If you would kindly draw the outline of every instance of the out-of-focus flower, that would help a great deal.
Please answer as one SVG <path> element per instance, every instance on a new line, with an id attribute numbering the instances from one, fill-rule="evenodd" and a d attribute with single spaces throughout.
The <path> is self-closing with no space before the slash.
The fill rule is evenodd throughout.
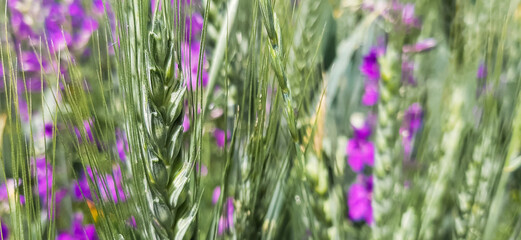
<path id="1" fill-rule="evenodd" d="M 399 132 L 402 137 L 402 142 L 404 150 L 404 155 L 408 158 L 412 151 L 414 137 L 421 127 L 423 119 L 423 111 L 421 105 L 418 103 L 414 103 L 405 111 L 402 125 L 400 128 Z"/>
<path id="2" fill-rule="evenodd" d="M 201 176 L 206 176 L 208 173 L 208 169 L 206 165 L 197 163 L 196 166 L 197 171 L 199 172 Z"/>
<path id="3" fill-rule="evenodd" d="M 362 74 L 366 77 L 365 86 L 365 90 L 364 94 L 362 98 L 362 103 L 367 106 L 371 106 L 376 104 L 378 100 L 379 95 L 378 88 L 378 81 L 380 78 L 380 69 L 378 61 L 378 58 L 382 56 L 385 50 L 382 46 L 372 47 L 368 54 L 364 56 L 362 65 L 360 66 L 360 70 Z"/>
<path id="4" fill-rule="evenodd" d="M 184 115 L 182 126 L 183 124 L 183 131 L 186 132 L 189 130 L 190 126 L 190 120 L 187 114 Z"/>
<path id="5" fill-rule="evenodd" d="M 213 135 L 216 141 L 216 143 L 219 148 L 223 148 L 225 145 L 226 141 L 225 139 L 227 135 L 228 140 L 229 140 L 231 136 L 230 131 L 228 131 L 227 130 L 226 135 L 224 130 L 218 129 L 216 128 L 213 133 Z"/>
<path id="6" fill-rule="evenodd" d="M 368 140 L 371 134 L 371 127 L 370 122 L 365 120 L 360 114 L 354 114 L 351 118 L 351 123 L 354 133 L 354 137 L 348 141 L 346 149 L 346 153 L 348 158 L 348 163 L 351 168 L 354 172 L 361 172 L 365 165 L 372 166 L 374 165 L 374 147 L 373 143 Z"/>
<path id="7" fill-rule="evenodd" d="M 83 225 L 83 214 L 77 212 L 74 216 L 72 224 L 70 230 L 59 233 L 56 239 L 59 240 L 95 240 L 99 239 L 97 235 L 95 227 L 93 224 Z"/>
<path id="8" fill-rule="evenodd" d="M 81 144 L 83 137 L 85 137 L 89 142 L 93 142 L 94 140 L 93 134 L 91 130 L 91 127 L 93 123 L 93 119 L 83 120 L 83 127 L 80 132 L 80 129 L 76 127 L 73 128 L 77 137 Z"/>
<path id="9" fill-rule="evenodd" d="M 364 94 L 362 97 L 362 104 L 366 106 L 371 106 L 375 105 L 378 101 L 379 97 L 378 83 L 376 82 L 366 82 L 364 89 L 365 89 Z"/>
<path id="10" fill-rule="evenodd" d="M 8 204 L 10 202 L 8 202 L 10 198 L 12 199 L 15 195 L 15 189 L 21 184 L 21 180 L 20 178 L 17 182 L 13 179 L 8 179 L 1 185 L 0 186 L 0 202 L 3 202 Z M 25 204 L 25 198 L 22 194 L 19 197 L 20 204 Z"/>
<path id="11" fill-rule="evenodd" d="M 221 189 L 220 186 L 216 186 L 214 190 L 212 196 L 212 204 L 214 204 L 215 205 L 218 201 L 221 193 Z"/>
<path id="12" fill-rule="evenodd" d="M 364 56 L 362 65 L 360 66 L 360 70 L 365 77 L 369 80 L 376 81 L 380 78 L 380 70 L 378 62 L 378 58 L 382 56 L 384 52 L 382 48 L 380 47 L 372 47 L 368 54 Z"/>
<path id="13" fill-rule="evenodd" d="M 35 53 L 31 51 L 26 51 L 21 53 L 20 62 L 21 66 L 21 70 L 27 72 L 38 72 L 42 70 L 44 71 L 47 70 L 48 66 L 47 62 Z"/>
<path id="14" fill-rule="evenodd" d="M 204 87 L 207 85 L 208 79 L 208 74 L 205 68 L 206 56 L 203 52 L 202 63 L 204 63 L 199 67 L 199 61 L 201 43 L 199 41 L 195 41 L 190 44 L 183 42 L 181 52 L 182 50 L 182 57 L 181 62 L 182 68 L 184 72 L 182 73 L 186 84 L 189 90 L 196 90 L 197 86 Z M 198 74 L 199 68 L 201 68 L 201 74 Z"/>
<path id="15" fill-rule="evenodd" d="M 185 22 L 186 38 L 187 42 L 189 38 L 194 42 L 194 38 L 198 38 L 203 28 L 204 20 L 200 13 L 194 12 L 191 16 L 187 16 Z"/>
<path id="16" fill-rule="evenodd" d="M 127 153 L 129 150 L 128 142 L 123 131 L 117 130 L 116 133 L 116 149 L 119 157 L 122 162 L 126 162 L 127 157 Z"/>
<path id="17" fill-rule="evenodd" d="M 83 174 L 79 180 L 75 182 L 73 186 L 73 190 L 74 196 L 76 200 L 81 200 L 84 198 L 92 200 L 96 193 L 95 189 L 91 189 L 89 185 L 89 180 L 96 185 L 100 195 L 103 200 L 106 201 L 112 200 L 115 204 L 122 200 L 122 202 L 126 201 L 126 195 L 123 188 L 122 181 L 122 175 L 119 166 L 115 166 L 113 169 L 112 174 L 99 174 L 94 171 L 88 166 L 86 168 L 88 175 Z M 89 178 L 87 180 L 87 175 Z"/>
<path id="18" fill-rule="evenodd" d="M 415 8 L 414 4 L 408 3 L 404 5 L 401 5 L 401 9 L 402 23 L 406 26 L 410 27 L 414 27 L 418 28 L 421 27 L 421 22 L 415 15 Z"/>
<path id="19" fill-rule="evenodd" d="M 222 216 L 219 220 L 218 227 L 218 235 L 223 235 L 226 230 L 233 229 L 234 225 L 234 201 L 232 197 L 228 197 L 225 204 L 225 212 L 226 214 Z"/>
<path id="20" fill-rule="evenodd" d="M 479 68 L 478 66 L 477 77 L 478 79 L 482 79 L 486 78 L 488 74 L 487 68 L 485 64 L 486 63 L 480 63 Z"/>
<path id="21" fill-rule="evenodd" d="M 402 60 L 402 81 L 404 84 L 408 84 L 414 86 L 416 85 L 416 81 L 414 77 L 414 62 L 410 61 L 409 61 L 407 57 L 404 57 Z"/>
<path id="22" fill-rule="evenodd" d="M 127 221 L 130 226 L 134 228 L 137 228 L 137 224 L 136 220 L 134 216 L 131 216 Z"/>
<path id="23" fill-rule="evenodd" d="M 2 239 L 6 240 L 9 239 L 9 230 L 7 226 L 2 219 L 0 219 L 1 231 L 1 235 Z"/>
<path id="24" fill-rule="evenodd" d="M 429 39 L 425 39 L 413 45 L 405 45 L 403 48 L 403 52 L 406 53 L 418 53 L 428 51 L 432 49 L 436 46 L 437 43 L 435 39 L 431 38 L 427 38 Z"/>
<path id="25" fill-rule="evenodd" d="M 372 177 L 359 176 L 358 182 L 350 186 L 348 193 L 348 203 L 349 217 L 354 221 L 364 221 L 370 225 L 373 223 L 373 216 L 371 202 L 373 183 Z"/>
<path id="26" fill-rule="evenodd" d="M 351 167 L 353 171 L 358 172 L 362 171 L 364 166 L 365 165 L 374 166 L 374 147 L 372 143 L 368 141 L 355 139 L 349 140 L 347 145 L 346 152 L 348 156 L 348 163 L 350 167 Z"/>

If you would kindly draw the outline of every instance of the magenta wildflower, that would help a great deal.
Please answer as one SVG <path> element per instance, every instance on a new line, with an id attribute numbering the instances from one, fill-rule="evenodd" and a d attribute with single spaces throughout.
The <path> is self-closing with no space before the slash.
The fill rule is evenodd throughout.
<path id="1" fill-rule="evenodd" d="M 9 198 L 9 194 L 14 194 L 15 188 L 19 187 L 21 183 L 21 179 L 19 179 L 16 183 L 14 179 L 8 179 L 1 185 L 0 186 L 0 202 L 8 202 Z M 19 196 L 20 200 L 20 204 L 25 204 L 25 197 L 22 195 Z"/>
<path id="2" fill-rule="evenodd" d="M 185 24 L 186 38 L 187 42 L 191 35 L 191 41 L 192 41 L 199 36 L 203 28 L 204 19 L 203 18 L 200 13 L 194 12 L 191 16 L 187 16 L 186 19 Z"/>
<path id="3" fill-rule="evenodd" d="M 356 172 L 362 172 L 364 165 L 374 166 L 374 147 L 372 143 L 368 141 L 364 140 L 354 139 L 349 140 L 347 145 L 346 152 L 348 156 L 348 163 L 352 170 Z"/>
<path id="4" fill-rule="evenodd" d="M 485 64 L 486 63 L 480 63 L 479 68 L 478 66 L 477 77 L 478 79 L 482 79 L 486 78 L 488 74 L 487 68 Z"/>
<path id="5" fill-rule="evenodd" d="M 95 227 L 93 224 L 83 225 L 83 214 L 77 212 L 74 216 L 72 224 L 70 230 L 59 233 L 56 239 L 57 240 L 95 240 L 99 239 L 97 235 Z"/>
<path id="6" fill-rule="evenodd" d="M 221 216 L 221 217 L 218 224 L 218 235 L 223 235 L 226 230 L 233 229 L 234 225 L 234 202 L 233 198 L 229 197 L 226 199 L 225 208 L 225 215 Z"/>
<path id="7" fill-rule="evenodd" d="M 364 90 L 365 88 L 364 94 L 362 97 L 362 104 L 366 106 L 373 106 L 378 102 L 379 96 L 378 83 L 376 82 L 366 82 L 365 85 Z"/>
<path id="8" fill-rule="evenodd" d="M 414 77 L 414 69 L 415 67 L 414 62 L 408 60 L 408 58 L 404 56 L 402 62 L 402 81 L 404 84 L 408 84 L 414 86 L 416 85 L 416 81 Z"/>
<path id="9" fill-rule="evenodd" d="M 117 130 L 116 133 L 116 149 L 119 157 L 122 162 L 126 162 L 127 156 L 127 152 L 129 151 L 129 147 L 128 142 L 126 138 L 124 133 L 121 131 Z"/>
<path id="10" fill-rule="evenodd" d="M 427 38 L 429 39 L 425 39 L 413 45 L 405 45 L 403 48 L 403 52 L 406 53 L 418 53 L 428 51 L 432 49 L 436 46 L 437 43 L 435 39 L 431 38 Z"/>
<path id="11" fill-rule="evenodd" d="M 421 26 L 421 22 L 415 15 L 415 8 L 414 4 L 413 4 L 407 3 L 409 4 L 402 5 L 401 13 L 402 17 L 402 22 L 405 26 L 410 27 L 420 28 Z"/>
<path id="12" fill-rule="evenodd" d="M 348 205 L 349 217 L 354 221 L 364 221 L 370 225 L 373 223 L 373 215 L 372 211 L 371 200 L 373 184 L 372 177 L 368 177 L 360 176 L 360 180 L 356 183 L 350 186 L 348 193 Z"/>
<path id="13" fill-rule="evenodd" d="M 190 44 L 186 43 L 187 42 L 182 43 L 182 63 L 183 75 L 186 80 L 185 83 L 188 87 L 189 90 L 195 90 L 199 86 L 206 87 L 208 79 L 208 74 L 204 67 L 206 60 L 206 56 L 203 52 L 203 60 L 202 58 L 203 65 L 201 70 L 201 74 L 198 74 L 199 66 L 199 59 L 201 43 L 197 41 Z"/>
<path id="14" fill-rule="evenodd" d="M 131 216 L 127 221 L 128 225 L 134 228 L 137 228 L 137 224 L 136 220 L 134 216 Z"/>
<path id="15" fill-rule="evenodd" d="M 21 60 L 21 70 L 27 72 L 38 72 L 43 69 L 44 70 L 48 69 L 48 64 L 43 60 L 35 53 L 31 51 L 21 52 L 20 62 Z"/>
<path id="16" fill-rule="evenodd" d="M 376 104 L 378 100 L 379 95 L 378 90 L 378 81 L 380 78 L 380 69 L 378 61 L 378 58 L 384 54 L 384 47 L 372 47 L 368 54 L 364 56 L 363 62 L 360 68 L 361 73 L 366 77 L 365 86 L 365 90 L 364 94 L 362 98 L 362 103 L 367 106 L 372 106 Z"/>
<path id="17" fill-rule="evenodd" d="M 83 174 L 81 178 L 73 184 L 73 190 L 74 196 L 76 200 L 81 201 L 84 197 L 92 201 L 95 193 L 96 194 L 95 190 L 90 188 L 89 181 L 92 181 L 92 183 L 96 184 L 98 190 L 101 197 L 104 201 L 108 201 L 112 200 L 114 203 L 118 203 L 119 201 L 126 202 L 126 195 L 123 188 L 122 181 L 122 175 L 121 170 L 118 165 L 113 168 L 112 174 L 104 174 L 106 175 L 99 174 L 88 166 L 86 167 L 88 175 Z M 89 177 L 87 180 L 87 176 Z"/>
<path id="18" fill-rule="evenodd" d="M 212 204 L 214 204 L 215 205 L 218 201 L 221 193 L 221 189 L 220 186 L 216 186 L 214 190 L 212 196 Z"/>
<path id="19" fill-rule="evenodd" d="M 1 231 L 1 235 L 2 239 L 6 240 L 9 239 L 9 230 L 7 226 L 2 219 L 0 219 Z"/>
<path id="20" fill-rule="evenodd" d="M 402 137 L 402 141 L 404 152 L 407 160 L 412 152 L 413 145 L 413 141 L 416 134 L 420 129 L 422 124 L 423 118 L 423 112 L 422 108 L 419 103 L 413 103 L 405 112 L 403 122 L 400 128 L 399 132 Z"/>
<path id="21" fill-rule="evenodd" d="M 371 127 L 369 121 L 364 120 L 361 116 L 355 114 L 352 118 L 352 126 L 354 134 L 354 137 L 348 141 L 346 149 L 346 153 L 348 158 L 348 163 L 351 168 L 354 172 L 361 172 L 365 165 L 372 166 L 374 165 L 374 147 L 373 143 L 368 140 L 371 134 Z"/>
<path id="22" fill-rule="evenodd" d="M 220 148 L 224 148 L 226 140 L 225 139 L 226 135 L 229 141 L 230 138 L 232 136 L 230 135 L 230 131 L 227 131 L 225 135 L 225 130 L 218 129 L 216 128 L 213 133 L 213 135 L 216 141 L 217 146 Z"/>
<path id="23" fill-rule="evenodd" d="M 187 132 L 189 130 L 190 126 L 190 120 L 187 114 L 184 115 L 182 126 L 183 124 L 183 132 Z"/>
<path id="24" fill-rule="evenodd" d="M 80 129 L 76 127 L 73 128 L 77 137 L 81 144 L 83 138 L 85 137 L 89 142 L 93 142 L 94 140 L 93 134 L 91 130 L 91 126 L 93 125 L 93 119 L 83 120 L 83 127 L 80 132 Z"/>
<path id="25" fill-rule="evenodd" d="M 384 52 L 382 48 L 380 47 L 372 47 L 368 54 L 364 56 L 362 65 L 360 66 L 360 70 L 365 77 L 369 80 L 373 81 L 377 81 L 380 77 L 380 70 L 378 62 L 378 58 L 382 56 Z"/>

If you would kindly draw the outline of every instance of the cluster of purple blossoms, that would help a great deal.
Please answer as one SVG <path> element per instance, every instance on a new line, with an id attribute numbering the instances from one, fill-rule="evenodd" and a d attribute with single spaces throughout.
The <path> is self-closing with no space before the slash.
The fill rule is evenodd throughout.
<path id="1" fill-rule="evenodd" d="M 353 171 L 359 173 L 363 171 L 364 166 L 374 166 L 374 145 L 369 139 L 371 135 L 372 131 L 372 127 L 370 121 L 363 121 L 361 116 L 353 115 L 352 126 L 354 134 L 353 133 L 354 137 L 348 141 L 346 149 L 346 153 L 348 157 L 348 163 Z"/>
<path id="2" fill-rule="evenodd" d="M 374 116 L 369 116 L 367 120 L 358 114 L 352 116 L 351 124 L 353 129 L 353 138 L 348 141 L 346 152 L 348 159 L 348 163 L 352 170 L 358 174 L 358 178 L 357 182 L 351 185 L 348 192 L 348 203 L 349 217 L 354 221 L 364 221 L 368 224 L 372 224 L 373 220 L 372 213 L 371 199 L 372 191 L 372 177 L 367 177 L 362 173 L 365 165 L 372 167 L 374 164 L 374 155 L 375 151 L 373 143 L 369 139 L 372 133 L 372 129 L 374 124 Z"/>
<path id="3" fill-rule="evenodd" d="M 418 132 L 421 128 L 423 119 L 423 111 L 421 105 L 418 103 L 414 103 L 405 111 L 402 124 L 399 130 L 400 136 L 402 137 L 402 141 L 405 160 L 409 162 L 411 156 L 413 145 L 414 138 Z"/>
<path id="4" fill-rule="evenodd" d="M 219 220 L 218 227 L 218 235 L 223 235 L 225 231 L 230 230 L 234 228 L 234 201 L 232 197 L 229 197 L 226 199 L 224 211 L 225 209 L 225 215 L 221 216 Z"/>
<path id="5" fill-rule="evenodd" d="M 366 78 L 364 90 L 364 94 L 362 98 L 362 104 L 366 106 L 371 106 L 375 105 L 378 101 L 379 93 L 378 87 L 378 82 L 380 78 L 380 68 L 378 60 L 385 52 L 385 48 L 382 46 L 378 46 L 371 48 L 368 54 L 364 56 L 362 65 L 360 67 L 361 72 Z"/>
<path id="6" fill-rule="evenodd" d="M 373 186 L 373 181 L 372 176 L 366 177 L 368 176 L 359 175 L 356 183 L 352 184 L 349 189 L 348 194 L 348 198 L 349 216 L 352 220 L 357 221 L 364 221 L 370 225 L 374 222 L 371 201 Z"/>
<path id="7" fill-rule="evenodd" d="M 224 208 L 225 214 L 222 215 L 219 220 L 218 225 L 218 235 L 222 235 L 226 232 L 225 231 L 233 229 L 234 225 L 234 199 L 231 197 L 227 197 L 225 203 Z M 221 192 L 221 188 L 218 186 L 214 189 L 212 197 L 212 204 L 214 205 L 218 203 Z"/>
<path id="8" fill-rule="evenodd" d="M 66 59 L 65 54 L 58 55 L 57 53 L 67 48 L 71 54 L 67 56 L 74 61 L 75 56 L 85 54 L 89 52 L 86 46 L 94 32 L 99 27 L 95 16 L 100 17 L 103 12 L 103 1 L 95 0 L 91 11 L 87 11 L 81 4 L 80 0 L 67 1 L 41 0 L 32 1 L 8 0 L 8 7 L 14 43 L 20 66 L 20 70 L 24 72 L 24 80 L 20 79 L 16 80 L 19 102 L 19 115 L 24 122 L 28 120 L 29 110 L 23 94 L 43 91 L 46 87 L 44 79 L 46 74 L 54 72 L 65 73 L 67 64 L 59 64 L 55 57 L 47 58 L 28 49 L 38 49 L 41 45 L 45 52 L 47 47 L 53 56 L 61 56 Z"/>
<path id="9" fill-rule="evenodd" d="M 231 136 L 231 134 L 229 130 L 225 132 L 224 130 L 216 128 L 213 132 L 213 135 L 216 141 L 216 145 L 221 149 L 225 147 L 226 142 L 230 140 Z"/>
<path id="10" fill-rule="evenodd" d="M 122 183 L 123 182 L 122 173 L 118 164 L 113 167 L 112 173 L 108 174 L 103 174 L 93 171 L 91 167 L 87 166 L 86 169 L 87 174 L 83 173 L 80 179 L 73 184 L 73 193 L 74 197 L 77 201 L 81 201 L 84 199 L 94 201 L 96 191 L 99 192 L 101 198 L 105 201 L 112 201 L 115 203 L 122 202 L 126 202 L 126 195 Z M 94 183 L 97 189 L 91 189 L 88 182 Z"/>
<path id="11" fill-rule="evenodd" d="M 5 240 L 9 239 L 9 230 L 7 226 L 7 225 L 4 224 L 4 220 L 3 222 L 0 218 L 1 232 L 0 237 Z"/>
<path id="12" fill-rule="evenodd" d="M 85 225 L 83 223 L 83 214 L 79 213 L 76 213 L 73 218 L 73 221 L 69 231 L 64 231 L 60 232 L 56 238 L 56 240 L 95 240 L 99 239 L 97 235 L 95 227 L 93 224 L 89 224 Z"/>

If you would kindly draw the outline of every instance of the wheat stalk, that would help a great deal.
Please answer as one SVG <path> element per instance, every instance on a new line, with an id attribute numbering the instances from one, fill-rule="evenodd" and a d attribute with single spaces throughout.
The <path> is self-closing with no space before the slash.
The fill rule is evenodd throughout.
<path id="1" fill-rule="evenodd" d="M 391 238 L 394 226 L 398 221 L 394 219 L 397 206 L 396 197 L 390 198 L 391 195 L 397 196 L 400 192 L 403 184 L 400 180 L 400 173 L 402 160 L 396 154 L 396 150 L 398 137 L 397 124 L 396 120 L 400 105 L 400 97 L 399 90 L 401 82 L 401 47 L 403 44 L 403 40 L 397 39 L 394 46 L 389 47 L 384 58 L 380 61 L 382 74 L 379 88 L 380 94 L 380 98 L 378 104 L 378 121 L 376 129 L 376 149 L 374 171 L 375 178 L 374 183 L 373 201 L 372 201 L 375 223 L 373 234 L 373 239 L 387 239 Z"/>
<path id="2" fill-rule="evenodd" d="M 433 183 L 428 189 L 422 211 L 422 221 L 419 235 L 420 239 L 436 239 L 439 228 L 439 223 L 442 217 L 445 207 L 443 203 L 443 199 L 446 195 L 449 188 L 450 181 L 453 177 L 458 165 L 458 159 L 461 148 L 462 137 L 465 129 L 465 122 L 461 115 L 463 103 L 463 93 L 461 89 L 457 88 L 452 93 L 450 109 L 448 111 L 448 116 L 444 124 L 440 147 L 443 151 L 438 163 L 430 166 L 428 179 Z"/>
<path id="3" fill-rule="evenodd" d="M 272 61 L 271 62 L 277 78 L 279 87 L 286 105 L 285 109 L 287 116 L 287 121 L 289 126 L 289 130 L 294 142 L 298 142 L 298 137 L 296 127 L 296 123 L 292 103 L 292 96 L 288 85 L 288 81 L 283 62 L 283 48 L 281 36 L 281 29 L 276 14 L 273 10 L 271 0 L 259 0 L 259 5 L 262 13 L 264 26 L 268 35 L 270 56 Z"/>

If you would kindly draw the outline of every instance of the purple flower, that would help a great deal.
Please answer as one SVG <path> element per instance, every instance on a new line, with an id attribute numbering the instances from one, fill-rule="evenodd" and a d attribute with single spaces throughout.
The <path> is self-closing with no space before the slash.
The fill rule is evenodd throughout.
<path id="1" fill-rule="evenodd" d="M 35 53 L 31 51 L 25 51 L 27 52 L 22 52 L 20 57 L 21 63 L 21 70 L 27 72 L 38 72 L 43 69 L 43 70 L 47 69 L 47 64 L 46 62 L 42 60 L 40 66 L 40 56 L 39 56 Z"/>
<path id="2" fill-rule="evenodd" d="M 55 3 L 51 5 L 49 14 L 45 20 L 45 27 L 47 34 L 48 38 L 48 42 L 50 50 L 54 53 L 60 51 L 64 49 L 71 43 L 72 39 L 71 34 L 67 32 L 61 27 L 67 22 L 66 15 L 66 10 L 61 4 Z"/>
<path id="3" fill-rule="evenodd" d="M 376 82 L 366 82 L 364 89 L 364 94 L 362 97 L 362 104 L 366 106 L 373 106 L 377 103 L 379 98 L 379 94 L 378 83 Z"/>
<path id="4" fill-rule="evenodd" d="M 48 193 L 51 193 L 53 184 L 53 168 L 51 164 L 47 163 L 45 157 L 40 157 L 35 160 L 34 164 L 35 172 L 36 172 L 35 176 L 37 180 L 37 184 L 38 186 L 37 191 L 38 195 L 44 199 L 44 203 L 45 202 L 52 196 L 48 196 Z"/>
<path id="5" fill-rule="evenodd" d="M 46 83 L 39 77 L 37 78 L 26 78 L 24 82 L 24 80 L 19 80 L 17 81 L 18 85 L 18 91 L 21 92 L 40 92 L 46 87 Z"/>
<path id="6" fill-rule="evenodd" d="M 221 193 L 221 189 L 220 186 L 219 186 L 215 187 L 215 188 L 213 192 L 212 199 L 212 204 L 214 204 L 215 205 L 218 201 Z"/>
<path id="7" fill-rule="evenodd" d="M 194 38 L 198 37 L 201 32 L 203 28 L 204 19 L 203 18 L 199 13 L 195 12 L 190 16 L 187 16 L 185 22 L 186 38 L 187 42 L 190 36 L 193 42 Z"/>
<path id="8" fill-rule="evenodd" d="M 183 132 L 187 132 L 189 130 L 190 126 L 190 120 L 187 114 L 184 115 L 182 126 L 183 124 Z"/>
<path id="9" fill-rule="evenodd" d="M 385 49 L 382 47 L 372 47 L 368 54 L 364 56 L 363 62 L 360 68 L 361 73 L 366 77 L 364 94 L 362 98 L 362 104 L 368 106 L 372 106 L 376 104 L 378 100 L 379 95 L 378 88 L 378 81 L 380 78 L 380 70 L 378 62 L 378 58 L 384 54 Z"/>
<path id="10" fill-rule="evenodd" d="M 208 173 L 208 169 L 204 164 L 200 164 L 200 166 L 198 162 L 196 165 L 196 169 L 198 170 L 201 175 L 202 176 L 206 176 Z"/>
<path id="11" fill-rule="evenodd" d="M 105 0 L 93 0 L 92 5 L 93 6 L 93 10 L 95 13 L 100 15 L 104 13 L 104 5 L 103 1 Z"/>
<path id="12" fill-rule="evenodd" d="M 353 123 L 351 124 L 353 129 L 355 139 L 363 140 L 367 140 L 370 136 L 372 132 L 372 130 L 369 122 L 367 121 L 362 122 L 364 123 Z"/>
<path id="13" fill-rule="evenodd" d="M 79 213 L 78 213 L 74 215 L 73 221 L 71 227 L 69 231 L 62 232 L 58 235 L 56 239 L 59 240 L 97 240 L 98 238 L 96 231 L 96 230 L 93 224 L 83 225 L 83 214 Z"/>
<path id="14" fill-rule="evenodd" d="M 80 143 L 82 142 L 83 137 L 86 137 L 89 142 L 93 142 L 94 140 L 93 134 L 91 130 L 91 126 L 93 123 L 93 119 L 83 120 L 83 127 L 82 131 L 76 127 L 74 127 L 74 130 L 77 137 Z"/>
<path id="15" fill-rule="evenodd" d="M 10 194 L 13 197 L 15 193 L 15 189 L 21 184 L 21 180 L 20 178 L 17 182 L 13 179 L 8 179 L 1 185 L 0 186 L 0 202 L 8 202 Z M 25 197 L 22 195 L 19 196 L 20 200 L 20 204 L 25 204 Z"/>
<path id="16" fill-rule="evenodd" d="M 373 223 L 373 218 L 371 202 L 372 188 L 372 177 L 365 177 L 361 176 L 359 181 L 350 186 L 348 193 L 348 205 L 349 217 L 354 221 L 364 221 L 370 225 Z"/>
<path id="17" fill-rule="evenodd" d="M 208 74 L 204 67 L 204 65 L 206 62 L 206 56 L 203 52 L 203 57 L 202 61 L 203 65 L 201 66 L 201 74 L 198 74 L 199 66 L 199 61 L 201 42 L 196 41 L 189 44 L 183 41 L 182 46 L 182 61 L 181 63 L 183 71 L 183 76 L 185 79 L 185 83 L 188 87 L 189 90 L 195 90 L 199 86 L 202 80 L 202 87 L 206 87 L 208 79 Z"/>
<path id="18" fill-rule="evenodd" d="M 371 122 L 363 118 L 362 114 L 354 114 L 351 118 L 351 125 L 353 129 L 354 137 L 348 141 L 346 148 L 346 152 L 348 159 L 348 163 L 351 168 L 354 172 L 362 172 L 364 165 L 373 166 L 374 164 L 374 147 L 373 143 L 368 140 L 371 134 Z"/>
<path id="19" fill-rule="evenodd" d="M 347 156 L 348 154 L 348 163 L 352 170 L 356 172 L 362 172 L 364 165 L 374 166 L 374 147 L 372 143 L 368 141 L 355 139 L 348 140 L 346 151 Z"/>
<path id="20" fill-rule="evenodd" d="M 127 157 L 127 153 L 129 150 L 128 142 L 123 132 L 122 132 L 118 130 L 116 132 L 116 147 L 118 154 L 119 157 L 122 162 L 126 162 Z"/>
<path id="21" fill-rule="evenodd" d="M 54 123 L 46 123 L 44 126 L 44 130 L 45 136 L 51 138 L 53 136 L 53 132 L 55 129 L 54 125 L 52 124 Z"/>
<path id="22" fill-rule="evenodd" d="M 0 219 L 1 231 L 1 235 L 2 239 L 7 240 L 9 237 L 9 230 L 7 226 L 2 219 Z"/>
<path id="23" fill-rule="evenodd" d="M 369 80 L 373 81 L 377 81 L 380 77 L 380 71 L 378 62 L 378 58 L 383 55 L 384 52 L 382 47 L 372 47 L 368 54 L 364 56 L 362 65 L 360 66 L 360 70 L 363 75 Z"/>
<path id="24" fill-rule="evenodd" d="M 436 40 L 432 38 L 427 38 L 429 39 L 425 39 L 413 45 L 405 45 L 403 48 L 403 52 L 406 53 L 415 53 L 424 52 L 433 49 L 436 45 L 437 44 Z"/>
<path id="25" fill-rule="evenodd" d="M 79 180 L 75 182 L 73 186 L 73 190 L 74 196 L 76 200 L 80 201 L 84 198 L 91 200 L 93 200 L 93 195 L 96 194 L 95 188 L 91 190 L 89 184 L 89 180 L 96 185 L 100 195 L 103 200 L 106 201 L 112 200 L 115 204 L 122 200 L 122 202 L 126 201 L 126 196 L 122 184 L 122 175 L 119 166 L 115 166 L 113 169 L 112 174 L 104 174 L 106 175 L 99 174 L 91 169 L 88 165 L 86 168 L 88 175 L 84 174 L 82 176 Z M 87 180 L 87 176 L 89 177 Z"/>
<path id="26" fill-rule="evenodd" d="M 131 227 L 136 228 L 137 228 L 137 224 L 136 220 L 134 216 L 131 216 L 127 221 L 127 222 Z"/>
<path id="27" fill-rule="evenodd" d="M 414 86 L 416 85 L 416 81 L 414 77 L 414 62 L 408 60 L 407 57 L 404 57 L 402 61 L 402 81 L 404 84 L 408 84 Z"/>
<path id="28" fill-rule="evenodd" d="M 225 204 L 225 208 L 226 214 L 222 216 L 221 217 L 218 224 L 218 235 L 222 235 L 226 230 L 231 229 L 234 227 L 234 202 L 233 198 L 229 197 L 228 197 Z"/>
<path id="29" fill-rule="evenodd" d="M 230 131 L 226 131 L 227 135 L 224 130 L 218 129 L 216 128 L 213 133 L 214 138 L 215 138 L 217 146 L 220 148 L 224 148 L 226 140 L 225 142 L 225 140 L 226 134 L 229 141 L 230 137 Z"/>
<path id="30" fill-rule="evenodd" d="M 421 23 L 419 19 L 416 17 L 415 16 L 415 8 L 414 4 L 411 4 L 409 3 L 402 6 L 402 14 L 401 12 L 402 18 L 402 22 L 405 26 L 410 27 L 414 27 L 419 28 L 421 27 Z"/>
<path id="31" fill-rule="evenodd" d="M 486 78 L 488 74 L 487 68 L 485 64 L 486 63 L 480 63 L 479 68 L 478 66 L 477 77 L 479 79 L 484 79 Z"/>
<path id="32" fill-rule="evenodd" d="M 405 111 L 402 125 L 400 128 L 399 132 L 402 137 L 402 142 L 404 150 L 404 154 L 407 160 L 408 159 L 412 151 L 414 137 L 421 127 L 423 118 L 423 111 L 421 105 L 418 103 L 414 103 Z"/>

